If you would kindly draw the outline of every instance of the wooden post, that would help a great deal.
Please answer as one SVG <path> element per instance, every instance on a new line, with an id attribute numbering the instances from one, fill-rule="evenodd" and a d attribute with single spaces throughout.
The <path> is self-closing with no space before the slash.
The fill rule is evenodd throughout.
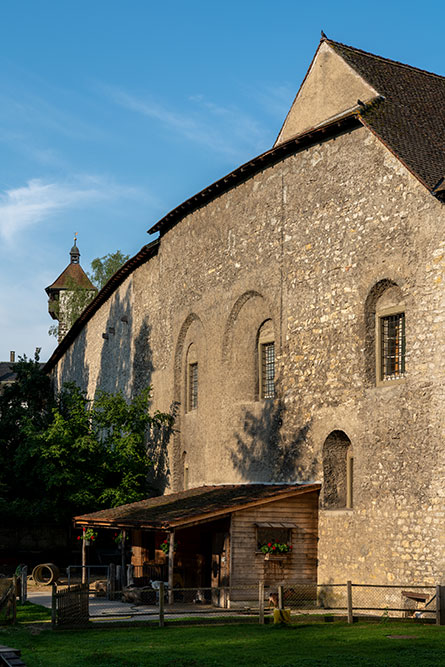
<path id="1" fill-rule="evenodd" d="M 82 544 L 82 568 L 81 581 L 83 584 L 86 583 L 87 578 L 86 565 L 86 548 L 85 531 L 85 527 L 83 527 Z"/>
<path id="2" fill-rule="evenodd" d="M 56 626 L 57 618 L 57 598 L 56 600 L 57 586 L 53 581 L 52 585 L 51 614 L 51 623 L 53 630 Z"/>
<path id="3" fill-rule="evenodd" d="M 260 581 L 259 584 L 259 624 L 264 624 L 264 582 Z"/>
<path id="4" fill-rule="evenodd" d="M 21 582 L 20 597 L 20 601 L 22 605 L 26 603 L 27 599 L 27 575 L 28 569 L 26 565 L 24 565 L 21 570 Z"/>
<path id="5" fill-rule="evenodd" d="M 13 581 L 12 602 L 12 623 L 14 624 L 16 623 L 16 619 L 17 597 L 17 577 L 14 573 L 13 577 Z"/>
<path id="6" fill-rule="evenodd" d="M 127 586 L 134 586 L 134 565 L 128 563 L 127 568 Z"/>
<path id="7" fill-rule="evenodd" d="M 353 623 L 353 616 L 352 595 L 352 583 L 349 579 L 347 582 L 347 605 L 348 623 L 351 624 Z"/>
<path id="8" fill-rule="evenodd" d="M 164 627 L 164 600 L 165 596 L 164 583 L 163 581 L 160 582 L 159 591 L 159 627 Z"/>
<path id="9" fill-rule="evenodd" d="M 281 585 L 279 586 L 278 587 L 278 608 L 279 610 L 283 610 L 284 607 L 283 602 L 283 586 Z"/>
<path id="10" fill-rule="evenodd" d="M 125 586 L 126 584 L 126 574 L 125 557 L 126 529 L 122 529 L 121 533 L 122 537 L 121 544 L 121 585 L 122 591 Z"/>
<path id="11" fill-rule="evenodd" d="M 441 585 L 436 585 L 436 625 L 445 625 L 445 586 Z"/>
<path id="12" fill-rule="evenodd" d="M 108 600 L 115 600 L 116 580 L 116 565 L 110 562 L 108 572 L 108 580 L 107 584 L 108 594 Z"/>
<path id="13" fill-rule="evenodd" d="M 173 594 L 174 568 L 174 545 L 175 535 L 174 531 L 170 531 L 169 536 L 169 542 L 168 565 L 168 602 L 170 606 L 173 602 Z"/>

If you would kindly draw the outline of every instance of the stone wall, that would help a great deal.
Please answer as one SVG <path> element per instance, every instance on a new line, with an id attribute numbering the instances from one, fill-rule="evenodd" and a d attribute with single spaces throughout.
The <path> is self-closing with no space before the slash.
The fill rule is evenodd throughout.
<path id="1" fill-rule="evenodd" d="M 444 208 L 367 129 L 361 128 L 306 149 L 263 171 L 184 218 L 162 237 L 158 255 L 136 270 L 91 320 L 57 366 L 58 381 L 77 380 L 92 393 L 98 385 L 111 390 L 121 388 L 129 395 L 146 384 L 153 384 L 154 407 L 166 410 L 179 403 L 175 435 L 169 444 L 169 490 L 212 483 L 251 481 L 323 480 L 323 444 L 332 431 L 342 431 L 350 441 L 354 457 L 353 508 L 320 511 L 319 580 L 430 583 L 443 579 L 445 546 L 442 527 L 444 506 L 443 381 L 445 374 L 443 258 Z M 377 386 L 374 371 L 374 306 L 386 286 L 398 288 L 405 307 L 407 347 L 405 380 Z M 268 319 L 275 334 L 277 394 L 275 401 L 258 400 L 258 331 Z M 187 410 L 187 361 L 190 348 L 197 355 L 199 375 L 198 409 Z M 113 326 L 116 333 L 101 338 Z M 120 321 L 124 312 L 129 322 Z"/>

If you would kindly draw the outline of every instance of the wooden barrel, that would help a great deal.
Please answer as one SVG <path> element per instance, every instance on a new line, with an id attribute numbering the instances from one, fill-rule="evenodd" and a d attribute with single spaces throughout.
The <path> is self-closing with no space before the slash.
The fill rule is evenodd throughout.
<path id="1" fill-rule="evenodd" d="M 33 580 L 38 584 L 49 585 L 58 581 L 60 574 L 59 568 L 55 564 L 51 563 L 45 563 L 36 566 L 33 570 L 32 575 Z"/>

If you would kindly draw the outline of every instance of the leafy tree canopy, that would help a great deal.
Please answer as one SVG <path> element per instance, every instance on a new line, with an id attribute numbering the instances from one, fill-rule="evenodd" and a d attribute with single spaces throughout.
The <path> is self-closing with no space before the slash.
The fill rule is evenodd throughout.
<path id="1" fill-rule="evenodd" d="M 33 361 L 23 358 L 13 367 L 17 374 L 17 382 L 7 387 L 0 397 L 0 511 L 4 521 L 23 520 L 31 522 L 43 519 L 65 523 L 74 515 L 136 501 L 151 495 L 147 476 L 151 463 L 147 451 L 161 432 L 170 432 L 173 425 L 173 416 L 159 412 L 149 413 L 150 388 L 145 389 L 131 401 L 127 401 L 121 393 L 115 394 L 100 391 L 92 401 L 74 384 L 67 385 L 54 398 L 48 377 L 41 371 L 37 358 Z"/>
<path id="2" fill-rule="evenodd" d="M 128 261 L 130 255 L 125 255 L 119 249 L 116 252 L 108 254 L 100 258 L 93 259 L 91 263 L 91 271 L 88 275 L 92 283 L 100 290 L 124 263 Z"/>

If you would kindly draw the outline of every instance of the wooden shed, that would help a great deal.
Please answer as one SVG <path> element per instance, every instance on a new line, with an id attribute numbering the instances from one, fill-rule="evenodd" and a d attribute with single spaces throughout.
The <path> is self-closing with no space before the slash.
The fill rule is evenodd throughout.
<path id="1" fill-rule="evenodd" d="M 315 585 L 317 581 L 318 501 L 320 483 L 295 483 L 291 484 L 237 484 L 200 487 L 76 517 L 74 525 L 130 531 L 131 535 L 132 557 L 136 580 L 144 584 L 146 579 L 165 579 L 172 591 L 174 586 L 184 588 L 211 588 L 230 587 L 230 602 L 255 598 L 259 581 L 271 587 L 288 582 Z M 213 601 L 225 606 L 229 604 L 228 593 L 212 597 Z"/>

